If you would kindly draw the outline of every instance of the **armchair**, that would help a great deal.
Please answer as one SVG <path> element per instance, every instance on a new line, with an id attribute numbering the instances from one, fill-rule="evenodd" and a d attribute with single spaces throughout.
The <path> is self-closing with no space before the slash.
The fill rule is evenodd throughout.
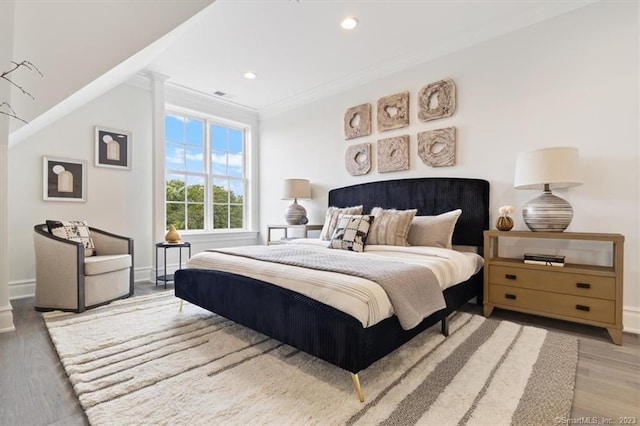
<path id="1" fill-rule="evenodd" d="M 46 223 L 34 226 L 34 233 L 36 280 L 35 309 L 39 311 L 58 310 L 81 312 L 87 309 L 122 298 L 130 297 L 134 292 L 133 257 L 133 239 L 113 234 L 93 227 L 89 227 L 97 255 L 85 257 L 85 248 L 83 244 L 55 236 L 49 233 Z"/>

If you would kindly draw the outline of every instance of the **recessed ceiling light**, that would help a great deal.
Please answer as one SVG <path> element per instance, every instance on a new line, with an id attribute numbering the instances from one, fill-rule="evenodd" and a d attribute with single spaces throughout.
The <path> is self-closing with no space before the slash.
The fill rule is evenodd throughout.
<path id="1" fill-rule="evenodd" d="M 359 23 L 357 19 L 352 17 L 348 17 L 341 21 L 341 27 L 344 29 L 349 30 L 353 29 L 358 26 Z"/>
<path id="2" fill-rule="evenodd" d="M 257 76 L 257 74 L 253 72 L 249 71 L 244 73 L 244 77 L 248 79 L 255 79 Z"/>

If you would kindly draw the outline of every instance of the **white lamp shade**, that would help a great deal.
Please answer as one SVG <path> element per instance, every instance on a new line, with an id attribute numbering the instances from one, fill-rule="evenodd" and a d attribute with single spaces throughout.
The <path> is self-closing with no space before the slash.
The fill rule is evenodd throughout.
<path id="1" fill-rule="evenodd" d="M 283 187 L 282 199 L 311 199 L 311 189 L 309 180 L 305 179 L 285 179 Z"/>
<path id="2" fill-rule="evenodd" d="M 554 147 L 535 150 L 521 153 L 517 156 L 515 169 L 514 188 L 519 189 L 534 189 L 543 188 L 545 184 L 548 184 L 550 189 L 571 187 L 581 185 L 582 183 L 579 170 L 578 149 L 574 147 Z"/>

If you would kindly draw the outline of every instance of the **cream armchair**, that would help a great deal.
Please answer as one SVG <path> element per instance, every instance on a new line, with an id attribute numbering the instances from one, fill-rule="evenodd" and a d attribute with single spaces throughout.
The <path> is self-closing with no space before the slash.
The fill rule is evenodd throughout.
<path id="1" fill-rule="evenodd" d="M 55 236 L 50 234 L 45 223 L 34 226 L 34 234 L 36 277 L 35 309 L 39 311 L 58 310 L 81 312 L 85 310 L 114 300 L 131 296 L 134 292 L 133 259 L 133 239 L 113 234 L 90 226 L 91 237 L 95 246 L 97 255 L 86 257 L 83 244 Z"/>

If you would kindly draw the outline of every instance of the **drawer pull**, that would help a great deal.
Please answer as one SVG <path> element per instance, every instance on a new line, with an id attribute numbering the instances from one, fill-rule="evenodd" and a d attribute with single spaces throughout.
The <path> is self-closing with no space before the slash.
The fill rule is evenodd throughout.
<path id="1" fill-rule="evenodd" d="M 589 306 L 581 305 L 576 305 L 576 309 L 579 310 L 588 312 L 590 311 L 590 307 Z"/>
<path id="2" fill-rule="evenodd" d="M 576 282 L 576 287 L 579 288 L 590 289 L 591 287 L 590 283 L 588 283 L 578 282 L 577 284 Z"/>
<path id="3" fill-rule="evenodd" d="M 511 280 L 516 280 L 517 278 L 517 276 L 513 274 L 505 274 L 505 278 Z"/>
<path id="4" fill-rule="evenodd" d="M 512 294 L 505 294 L 505 298 L 514 300 L 516 299 L 516 295 Z"/>

